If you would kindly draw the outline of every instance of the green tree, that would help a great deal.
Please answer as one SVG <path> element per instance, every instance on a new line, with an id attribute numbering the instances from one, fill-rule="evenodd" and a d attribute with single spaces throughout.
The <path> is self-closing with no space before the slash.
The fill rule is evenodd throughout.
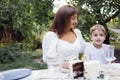
<path id="1" fill-rule="evenodd" d="M 0 3 L 0 34 L 1 32 L 0 37 L 0 41 L 5 41 L 3 40 L 5 37 L 10 39 L 7 39 L 8 42 L 8 44 L 11 39 L 17 41 L 23 41 L 23 40 L 29 44 L 34 44 L 35 40 L 37 40 L 37 39 L 42 32 L 43 30 L 47 29 L 51 22 L 52 17 L 53 19 L 53 14 L 52 10 L 53 6 L 52 4 L 53 0 L 1 0 Z"/>
<path id="2" fill-rule="evenodd" d="M 109 44 L 109 36 L 110 36 L 108 28 L 106 24 L 107 23 L 112 19 L 116 17 L 120 12 L 120 1 L 118 0 L 73 0 L 73 3 L 74 1 L 76 7 L 77 7 L 80 12 L 79 21 L 78 27 L 80 28 L 82 32 L 86 34 L 85 37 L 86 35 L 88 36 L 89 29 L 92 25 L 96 23 L 97 20 L 100 24 L 104 25 L 108 33 L 105 41 L 106 44 Z"/>

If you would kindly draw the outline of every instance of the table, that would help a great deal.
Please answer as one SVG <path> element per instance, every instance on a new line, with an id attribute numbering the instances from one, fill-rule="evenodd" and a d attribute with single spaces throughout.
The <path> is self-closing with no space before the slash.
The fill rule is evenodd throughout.
<path id="1" fill-rule="evenodd" d="M 110 78 L 110 80 L 120 80 L 120 63 L 113 63 L 111 64 L 111 68 L 112 68 L 108 74 Z M 105 71 L 109 70 L 110 65 L 102 65 L 103 71 Z"/>
<path id="2" fill-rule="evenodd" d="M 40 70 L 33 70 L 31 75 L 23 79 L 20 80 L 72 80 L 67 76 L 69 76 L 68 73 L 57 73 L 53 74 L 49 69 L 44 69 Z M 109 75 L 110 80 L 120 80 L 120 63 L 114 63 L 111 65 L 112 69 L 110 73 L 108 73 Z M 101 69 L 102 67 L 102 70 L 107 71 L 109 67 L 109 65 L 102 65 Z M 101 79 L 104 80 L 109 80 L 107 79 Z M 56 77 L 54 76 L 57 75 Z"/>
<path id="3" fill-rule="evenodd" d="M 55 74 L 48 69 L 44 69 L 40 70 L 33 70 L 31 75 L 25 78 L 19 80 L 71 80 L 68 76 L 67 78 L 68 74 L 66 73 L 58 73 L 56 72 Z"/>

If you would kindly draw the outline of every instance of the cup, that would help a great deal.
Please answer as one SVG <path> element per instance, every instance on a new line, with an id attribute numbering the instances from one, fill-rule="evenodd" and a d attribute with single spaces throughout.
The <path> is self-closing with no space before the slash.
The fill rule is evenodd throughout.
<path id="1" fill-rule="evenodd" d="M 97 79 L 99 76 L 101 66 L 99 61 L 85 61 L 84 64 L 85 71 L 84 76 L 86 79 L 87 80 L 88 79 L 93 80 L 97 80 Z"/>

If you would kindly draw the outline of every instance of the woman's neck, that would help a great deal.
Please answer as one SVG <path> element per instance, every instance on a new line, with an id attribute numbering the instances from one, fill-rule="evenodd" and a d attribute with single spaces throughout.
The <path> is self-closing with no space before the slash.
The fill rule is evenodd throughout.
<path id="1" fill-rule="evenodd" d="M 70 34 L 74 33 L 73 29 L 70 29 L 65 31 L 60 35 L 58 35 L 59 37 L 60 38 L 66 35 L 70 35 L 68 34 L 72 35 Z"/>
<path id="2" fill-rule="evenodd" d="M 73 29 L 68 29 L 64 31 L 63 34 L 68 34 L 66 33 L 74 32 Z"/>

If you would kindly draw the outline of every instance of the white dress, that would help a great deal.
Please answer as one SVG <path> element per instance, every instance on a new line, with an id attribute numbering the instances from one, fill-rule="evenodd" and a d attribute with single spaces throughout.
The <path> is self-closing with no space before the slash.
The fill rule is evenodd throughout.
<path id="1" fill-rule="evenodd" d="M 73 42 L 75 43 L 71 43 L 64 40 L 59 39 L 58 37 L 54 32 L 48 31 L 44 36 L 42 44 L 43 54 L 43 61 L 47 63 L 48 64 L 48 68 L 51 64 L 51 59 L 56 60 L 54 59 L 59 58 L 63 60 L 63 61 L 67 61 L 72 60 L 79 59 L 79 53 L 83 53 L 84 50 L 87 44 L 83 38 L 79 29 L 74 29 L 74 31 L 77 37 L 75 41 Z"/>
<path id="2" fill-rule="evenodd" d="M 94 44 L 92 44 L 88 45 L 85 49 L 85 55 L 88 61 L 89 60 L 95 60 L 100 61 L 101 64 L 107 64 L 109 62 L 105 59 L 106 57 L 106 51 L 109 51 L 108 48 L 110 45 L 104 44 L 101 45 L 103 46 L 99 49 L 96 48 L 92 45 Z M 113 58 L 116 59 L 114 55 L 113 54 Z"/>

